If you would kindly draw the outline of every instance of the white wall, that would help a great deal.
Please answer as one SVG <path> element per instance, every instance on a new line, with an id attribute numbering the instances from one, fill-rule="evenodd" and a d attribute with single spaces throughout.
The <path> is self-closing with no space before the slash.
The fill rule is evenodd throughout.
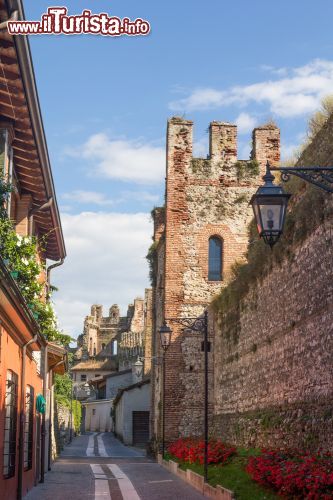
<path id="1" fill-rule="evenodd" d="M 119 389 L 125 388 L 133 383 L 132 371 L 129 371 L 125 373 L 120 373 L 106 378 L 106 398 L 111 399 L 115 398 Z"/>
<path id="2" fill-rule="evenodd" d="M 102 370 L 98 370 L 98 368 L 95 369 L 97 370 L 91 370 L 87 371 L 81 370 L 76 370 L 78 371 L 73 370 L 72 372 L 74 376 L 73 381 L 73 385 L 79 385 L 83 384 L 87 381 L 88 381 L 92 380 L 96 378 L 96 375 L 100 376 L 104 376 L 113 373 L 112 370 L 106 370 L 108 371 Z M 81 375 L 86 375 L 86 379 L 85 381 L 81 381 Z"/>
<path id="3" fill-rule="evenodd" d="M 150 411 L 151 397 L 151 383 L 142 386 L 134 388 L 123 393 L 115 408 L 115 433 L 121 438 L 125 444 L 133 445 L 133 430 L 132 426 L 133 422 L 133 411 Z"/>
<path id="4" fill-rule="evenodd" d="M 85 431 L 110 432 L 112 429 L 112 419 L 111 414 L 112 404 L 112 400 L 98 400 L 100 401 L 95 401 L 83 403 L 86 409 L 85 422 Z"/>

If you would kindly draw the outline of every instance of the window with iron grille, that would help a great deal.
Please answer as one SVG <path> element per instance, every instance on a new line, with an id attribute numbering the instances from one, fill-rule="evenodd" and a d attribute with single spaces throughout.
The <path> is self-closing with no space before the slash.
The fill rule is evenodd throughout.
<path id="1" fill-rule="evenodd" d="M 9 478 L 15 476 L 16 450 L 17 415 L 17 404 L 18 382 L 18 378 L 17 374 L 10 370 L 7 370 L 6 384 L 5 407 L 4 434 L 4 455 L 3 474 L 5 478 Z"/>
<path id="2" fill-rule="evenodd" d="M 26 471 L 32 468 L 32 462 L 33 440 L 33 420 L 34 398 L 34 388 L 27 384 L 26 390 L 25 413 L 24 443 L 24 467 Z"/>

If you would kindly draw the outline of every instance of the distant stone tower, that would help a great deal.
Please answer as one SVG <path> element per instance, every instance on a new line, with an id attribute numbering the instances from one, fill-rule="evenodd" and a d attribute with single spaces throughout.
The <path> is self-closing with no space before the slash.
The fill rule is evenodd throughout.
<path id="1" fill-rule="evenodd" d="M 119 306 L 116 304 L 115 304 L 111 306 L 109 310 L 109 315 L 110 321 L 111 323 L 115 323 L 119 322 L 120 314 Z"/>
<path id="2" fill-rule="evenodd" d="M 167 138 L 166 206 L 154 210 L 154 247 L 153 282 L 154 333 L 153 342 L 154 356 L 158 358 L 162 355 L 159 344 L 158 331 L 165 318 L 199 317 L 217 292 L 226 284 L 231 274 L 232 265 L 245 254 L 248 240 L 247 227 L 252 217 L 249 201 L 251 196 L 261 181 L 267 159 L 274 165 L 279 161 L 280 130 L 271 124 L 253 130 L 253 147 L 250 160 L 240 162 L 237 158 L 237 127 L 229 123 L 212 121 L 209 128 L 209 155 L 208 159 L 192 158 L 193 122 L 176 117 L 168 120 Z M 196 333 L 185 333 L 177 323 L 169 321 L 173 331 L 172 344 L 167 352 L 166 369 L 166 440 L 170 441 L 181 435 L 202 434 L 203 424 L 203 355 L 201 351 L 202 337 Z M 153 373 L 152 429 L 156 440 L 160 440 L 161 418 L 161 365 L 154 364 Z M 213 338 L 212 349 L 209 355 L 210 369 L 213 365 Z M 213 394 L 211 377 L 210 387 Z"/>
<path id="3" fill-rule="evenodd" d="M 126 329 L 127 318 L 121 318 L 118 305 L 114 304 L 109 310 L 109 316 L 103 318 L 103 306 L 95 304 L 91 306 L 91 311 L 90 315 L 85 317 L 84 324 L 83 334 L 78 337 L 78 348 L 76 358 L 79 359 L 86 359 L 86 358 L 99 356 L 106 357 L 112 356 L 112 340 L 118 335 L 120 331 Z"/>
<path id="4" fill-rule="evenodd" d="M 101 305 L 92 304 L 90 315 L 85 317 L 83 334 L 79 335 L 77 342 L 78 347 L 74 355 L 75 361 L 82 361 L 91 358 L 103 359 L 113 357 L 117 357 L 119 368 L 124 369 L 131 367 L 138 357 L 143 357 L 145 373 L 150 373 L 151 353 L 152 321 L 152 289 L 145 289 L 145 299 L 138 297 L 128 306 L 127 315 L 123 317 L 120 316 L 120 310 L 118 304 L 113 304 L 109 309 L 109 316 L 103 317 L 103 309 Z"/>

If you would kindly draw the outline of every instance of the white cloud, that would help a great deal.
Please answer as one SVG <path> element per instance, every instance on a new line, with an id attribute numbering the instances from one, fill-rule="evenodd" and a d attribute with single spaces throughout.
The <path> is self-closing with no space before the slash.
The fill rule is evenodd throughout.
<path id="1" fill-rule="evenodd" d="M 194 142 L 193 147 L 193 156 L 199 158 L 205 158 L 208 153 L 208 140 L 207 136 L 203 136 L 203 137 L 199 139 L 200 140 Z"/>
<path id="2" fill-rule="evenodd" d="M 71 191 L 73 192 L 63 194 L 62 197 L 64 199 L 79 203 L 87 203 L 99 205 L 109 205 L 113 203 L 113 201 L 106 198 L 106 196 L 102 193 L 91 191 L 77 190 Z"/>
<path id="3" fill-rule="evenodd" d="M 238 128 L 238 132 L 242 134 L 242 133 L 246 133 L 251 132 L 257 123 L 257 119 L 253 117 L 246 113 L 242 113 L 236 118 L 235 122 Z"/>
<path id="4" fill-rule="evenodd" d="M 114 140 L 110 138 L 105 133 L 93 134 L 78 150 L 67 151 L 67 153 L 91 161 L 90 174 L 96 175 L 128 182 L 134 182 L 144 184 L 155 184 L 161 182 L 165 175 L 165 150 L 150 143 L 145 143 L 140 140 L 128 140 L 120 139 Z"/>
<path id="5" fill-rule="evenodd" d="M 60 289 L 54 295 L 55 306 L 60 325 L 65 330 L 75 337 L 82 332 L 83 321 L 93 303 L 100 303 L 104 305 L 105 315 L 112 303 L 118 303 L 121 308 L 122 314 L 126 313 L 127 306 L 135 297 L 144 295 L 144 288 L 149 286 L 148 275 L 148 268 L 145 256 L 151 243 L 152 227 L 148 213 L 129 214 L 98 212 L 83 212 L 76 215 L 62 214 L 62 222 L 68 255 L 63 265 L 51 272 L 51 282 Z"/>
<path id="6" fill-rule="evenodd" d="M 250 158 L 250 155 L 252 147 L 252 143 L 248 142 L 244 143 L 242 142 L 240 142 L 238 146 L 238 158 L 242 159 L 246 159 L 246 160 Z"/>
<path id="7" fill-rule="evenodd" d="M 299 150 L 299 144 L 282 144 L 281 147 L 281 160 L 284 161 L 292 159 L 296 157 L 297 157 Z"/>
<path id="8" fill-rule="evenodd" d="M 186 98 L 171 102 L 169 106 L 173 110 L 203 110 L 227 106 L 233 104 L 245 106 L 251 103 L 263 104 L 268 103 L 271 112 L 280 117 L 294 117 L 314 111 L 319 105 L 321 98 L 332 92 L 333 84 L 333 62 L 331 61 L 317 59 L 301 67 L 289 69 L 283 68 L 273 70 L 274 74 L 281 79 L 269 80 L 250 85 L 233 87 L 223 90 L 208 88 L 196 89 Z"/>
<path id="9" fill-rule="evenodd" d="M 146 191 L 122 191 L 115 197 L 111 199 L 106 197 L 107 196 L 103 193 L 92 191 L 78 190 L 74 190 L 74 191 L 62 194 L 62 198 L 67 200 L 81 204 L 88 204 L 101 206 L 114 205 L 124 203 L 130 201 L 135 201 L 143 203 L 157 203 L 160 198 L 158 194 L 154 194 Z M 66 206 L 67 210 L 65 208 L 64 211 L 68 211 L 68 205 Z"/>

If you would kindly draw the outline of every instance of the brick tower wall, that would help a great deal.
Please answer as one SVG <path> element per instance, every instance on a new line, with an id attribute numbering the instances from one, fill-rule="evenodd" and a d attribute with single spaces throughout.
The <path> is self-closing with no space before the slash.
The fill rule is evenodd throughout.
<path id="1" fill-rule="evenodd" d="M 167 138 L 167 166 L 165 224 L 165 243 L 159 245 L 158 262 L 163 255 L 164 261 L 158 265 L 157 276 L 163 271 L 163 280 L 158 278 L 155 293 L 155 335 L 161 325 L 163 318 L 197 317 L 201 314 L 214 295 L 228 282 L 233 264 L 244 254 L 247 244 L 247 226 L 252 216 L 248 203 L 260 180 L 267 158 L 273 164 L 279 160 L 279 129 L 270 126 L 254 129 L 252 159 L 247 161 L 237 161 L 237 126 L 221 122 L 211 122 L 209 131 L 210 157 L 206 159 L 192 158 L 193 122 L 179 118 L 173 118 L 168 121 Z M 172 342 L 166 356 L 166 440 L 170 441 L 181 435 L 201 434 L 203 421 L 203 355 L 201 351 L 202 336 L 196 333 L 185 333 L 176 322 L 169 321 L 173 331 Z M 208 282 L 208 241 L 211 236 L 219 236 L 223 242 L 223 282 Z M 153 407 L 156 414 L 160 405 L 156 404 L 160 397 L 160 383 L 155 383 Z M 212 349 L 209 361 L 212 368 L 214 354 Z M 156 375 L 157 382 L 161 380 L 159 368 Z M 159 230 L 155 227 L 155 233 L 160 238 Z M 210 389 L 213 381 L 211 371 Z M 155 338 L 156 352 L 159 350 Z M 159 421 L 157 413 L 154 420 Z"/>

